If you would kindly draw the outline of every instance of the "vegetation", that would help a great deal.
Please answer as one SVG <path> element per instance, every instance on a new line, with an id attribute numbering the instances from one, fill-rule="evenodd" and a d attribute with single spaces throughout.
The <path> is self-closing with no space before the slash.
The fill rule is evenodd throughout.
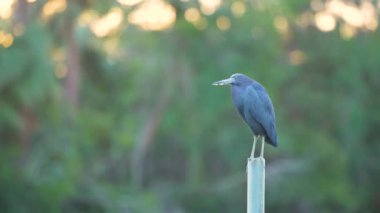
<path id="1" fill-rule="evenodd" d="M 121 0 L 115 1 L 91 0 L 0 0 L 0 210 L 4 212 L 246 212 L 246 161 L 249 156 L 253 139 L 249 130 L 234 111 L 228 89 L 212 88 L 211 83 L 237 72 L 245 73 L 263 84 L 271 95 L 276 111 L 279 148 L 266 147 L 266 212 L 376 212 L 380 207 L 380 192 L 377 187 L 380 183 L 380 147 L 378 130 L 380 126 L 380 71 L 378 27 L 378 7 L 373 1 L 326 1 L 198 0 L 165 1 L 161 0 Z"/>

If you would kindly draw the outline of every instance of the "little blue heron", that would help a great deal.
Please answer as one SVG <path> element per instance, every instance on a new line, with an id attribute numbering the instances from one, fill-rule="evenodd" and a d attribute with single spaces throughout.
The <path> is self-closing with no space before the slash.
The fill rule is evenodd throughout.
<path id="1" fill-rule="evenodd" d="M 264 147 L 264 140 L 273 146 L 277 146 L 277 138 L 275 120 L 275 112 L 270 98 L 264 87 L 256 81 L 243 74 L 235 73 L 229 78 L 212 83 L 216 86 L 226 85 L 231 84 L 231 93 L 233 102 L 239 113 L 243 119 L 248 125 L 254 134 L 254 141 L 251 156 L 254 156 L 254 153 L 257 139 L 262 138 L 262 144 L 260 157 L 263 157 Z"/>

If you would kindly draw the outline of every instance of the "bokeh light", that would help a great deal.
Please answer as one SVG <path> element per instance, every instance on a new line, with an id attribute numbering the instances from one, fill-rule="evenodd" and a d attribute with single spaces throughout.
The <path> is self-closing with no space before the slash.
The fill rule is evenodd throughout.
<path id="1" fill-rule="evenodd" d="M 61 62 L 59 63 L 56 64 L 55 72 L 54 70 L 55 75 L 58 79 L 62 79 L 66 77 L 68 73 L 67 66 L 66 67 L 65 63 Z"/>
<path id="2" fill-rule="evenodd" d="M 328 32 L 334 30 L 335 26 L 336 26 L 336 22 L 334 17 L 330 14 L 325 12 L 320 12 L 315 15 L 315 23 L 318 29 L 319 29 L 324 32 Z"/>
<path id="3" fill-rule="evenodd" d="M 137 4 L 143 1 L 141 0 L 117 0 L 119 3 L 127 6 L 132 6 Z"/>
<path id="4" fill-rule="evenodd" d="M 120 8 L 116 7 L 115 7 L 110 9 L 110 10 L 107 14 L 100 18 L 95 20 L 90 24 L 90 28 L 93 33 L 98 37 L 103 37 L 108 35 L 114 31 L 119 28 L 123 20 L 123 12 Z"/>
<path id="5" fill-rule="evenodd" d="M 332 14 L 339 16 L 341 16 L 344 10 L 345 6 L 344 2 L 343 2 L 339 0 L 331 0 L 333 1 L 328 1 L 326 4 L 326 10 Z"/>
<path id="6" fill-rule="evenodd" d="M 357 29 L 354 27 L 348 24 L 342 24 L 340 27 L 339 31 L 341 36 L 344 40 L 348 40 L 355 36 L 357 33 Z"/>
<path id="7" fill-rule="evenodd" d="M 58 13 L 61 13 L 66 10 L 67 6 L 67 4 L 66 0 L 48 0 L 43 7 L 42 15 L 44 19 L 47 19 L 52 16 Z"/>
<path id="8" fill-rule="evenodd" d="M 246 11 L 246 7 L 244 2 L 240 1 L 234 1 L 231 6 L 231 10 L 232 14 L 236 17 L 241 17 Z"/>
<path id="9" fill-rule="evenodd" d="M 368 30 L 373 31 L 377 29 L 378 25 L 378 12 L 374 4 L 369 1 L 363 1 L 359 4 L 354 4 L 356 3 L 348 1 L 334 0 L 328 1 L 323 4 L 320 0 L 315 0 L 310 3 L 314 11 L 316 11 L 315 18 L 315 22 L 317 27 L 322 31 L 327 32 L 332 30 L 333 25 L 335 29 L 336 22 L 342 22 L 360 30 Z M 351 32 L 351 30 L 343 30 L 343 32 Z M 348 29 L 346 26 L 341 29 Z M 351 36 L 351 33 L 346 34 Z"/>
<path id="10" fill-rule="evenodd" d="M 347 5 L 344 8 L 343 12 L 342 10 L 342 18 L 349 24 L 355 27 L 360 27 L 362 26 L 364 22 L 364 18 L 361 13 L 361 11 L 357 8 L 353 6 L 349 5 Z"/>
<path id="11" fill-rule="evenodd" d="M 12 14 L 12 7 L 15 2 L 14 0 L 1 0 L 0 3 L 0 18 L 5 19 L 9 19 Z"/>
<path id="12" fill-rule="evenodd" d="M 1 45 L 5 48 L 6 48 L 10 47 L 13 43 L 14 39 L 12 35 L 12 34 L 2 31 L 0 31 L 0 45 Z"/>
<path id="13" fill-rule="evenodd" d="M 376 9 L 372 3 L 366 1 L 362 3 L 361 7 L 361 11 L 363 15 L 364 19 L 364 26 L 369 30 L 373 31 L 377 29 L 378 25 L 378 18 Z"/>
<path id="14" fill-rule="evenodd" d="M 170 28 L 174 23 L 176 19 L 176 15 L 174 7 L 168 3 L 160 0 L 147 0 L 142 3 L 134 10 L 128 15 L 128 20 L 130 23 L 138 26 L 145 30 L 149 30 L 156 31 L 164 30 Z"/>
<path id="15" fill-rule="evenodd" d="M 228 17 L 224 16 L 221 16 L 217 18 L 216 23 L 217 26 L 220 30 L 225 31 L 229 29 L 230 29 L 231 25 L 230 19 Z"/>
<path id="16" fill-rule="evenodd" d="M 190 8 L 186 10 L 184 15 L 186 20 L 189 22 L 190 22 L 194 23 L 199 21 L 201 17 L 200 13 L 199 12 L 196 8 Z"/>
<path id="17" fill-rule="evenodd" d="M 288 33 L 289 29 L 289 24 L 286 18 L 282 16 L 279 16 L 274 19 L 274 25 L 276 29 L 280 34 L 284 34 Z"/>
<path id="18" fill-rule="evenodd" d="M 201 6 L 201 10 L 203 14 L 208 15 L 212 15 L 220 6 L 222 2 L 221 0 L 198 0 Z"/>
<path id="19" fill-rule="evenodd" d="M 294 50 L 292 50 L 289 54 L 289 60 L 291 64 L 296 66 L 300 65 L 304 63 L 306 58 L 304 52 L 298 49 Z"/>

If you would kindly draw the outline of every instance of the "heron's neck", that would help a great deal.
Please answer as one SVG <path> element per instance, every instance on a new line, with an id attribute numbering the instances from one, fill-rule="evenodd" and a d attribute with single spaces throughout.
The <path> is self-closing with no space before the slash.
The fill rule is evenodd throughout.
<path id="1" fill-rule="evenodd" d="M 234 102 L 235 106 L 239 106 L 238 105 L 243 103 L 243 99 L 242 94 L 244 94 L 244 89 L 246 89 L 241 87 L 235 86 L 231 86 L 231 93 L 233 101 L 233 104 Z"/>

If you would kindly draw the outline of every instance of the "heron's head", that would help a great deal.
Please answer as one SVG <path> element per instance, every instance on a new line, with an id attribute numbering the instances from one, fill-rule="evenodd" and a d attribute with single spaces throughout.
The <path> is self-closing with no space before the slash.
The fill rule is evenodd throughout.
<path id="1" fill-rule="evenodd" d="M 248 85 L 252 82 L 252 79 L 251 79 L 247 76 L 243 74 L 238 73 L 234 73 L 236 74 L 230 75 L 232 76 L 226 79 L 214 82 L 212 85 L 216 86 L 231 85 L 241 86 Z"/>

